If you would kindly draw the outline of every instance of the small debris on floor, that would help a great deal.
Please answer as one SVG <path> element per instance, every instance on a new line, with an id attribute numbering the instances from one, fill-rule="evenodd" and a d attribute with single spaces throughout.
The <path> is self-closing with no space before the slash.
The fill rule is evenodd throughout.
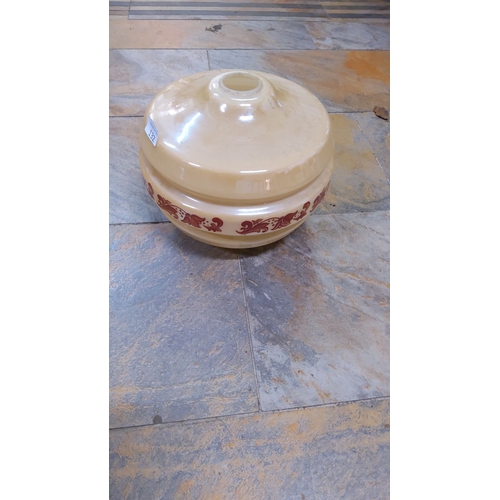
<path id="1" fill-rule="evenodd" d="M 272 27 L 267 29 L 269 30 L 267 31 L 273 31 L 276 29 Z"/>
<path id="2" fill-rule="evenodd" d="M 376 105 L 373 109 L 373 112 L 379 117 L 385 120 L 388 120 L 389 118 L 389 113 L 385 108 L 377 106 Z"/>
<path id="3" fill-rule="evenodd" d="M 216 33 L 222 28 L 222 24 L 216 24 L 218 25 L 214 25 L 205 28 L 206 31 L 210 31 Z"/>

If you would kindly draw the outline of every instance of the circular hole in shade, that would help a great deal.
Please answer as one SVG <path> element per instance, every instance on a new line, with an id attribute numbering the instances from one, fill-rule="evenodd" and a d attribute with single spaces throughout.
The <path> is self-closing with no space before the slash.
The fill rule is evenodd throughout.
<path id="1" fill-rule="evenodd" d="M 227 90 L 235 92 L 247 92 L 257 90 L 261 87 L 261 81 L 257 76 L 250 73 L 232 73 L 225 76 L 221 81 L 221 85 Z"/>

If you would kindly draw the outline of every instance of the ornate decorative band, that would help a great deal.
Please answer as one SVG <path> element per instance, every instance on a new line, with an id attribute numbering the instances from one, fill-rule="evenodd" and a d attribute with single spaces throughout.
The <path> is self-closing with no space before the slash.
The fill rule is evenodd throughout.
<path id="1" fill-rule="evenodd" d="M 329 184 L 327 184 L 318 196 L 312 202 L 308 201 L 298 210 L 279 217 L 273 217 L 264 219 L 246 220 L 241 223 L 241 227 L 234 231 L 240 235 L 247 235 L 253 233 L 265 233 L 269 231 L 275 231 L 296 223 L 313 212 L 325 197 Z M 158 194 L 155 194 L 151 183 L 147 182 L 146 186 L 149 194 L 159 207 L 175 219 L 196 228 L 214 232 L 222 232 L 221 228 L 224 224 L 223 220 L 215 216 L 210 220 L 204 217 L 189 213 L 180 207 L 175 205 Z"/>
<path id="2" fill-rule="evenodd" d="M 274 217 L 263 219 L 249 220 L 242 222 L 240 230 L 236 230 L 237 233 L 244 235 L 252 233 L 265 233 L 268 231 L 274 231 L 290 225 L 292 223 L 299 221 L 315 210 L 315 209 L 323 199 L 328 188 L 328 184 L 319 195 L 315 199 L 310 211 L 308 212 L 311 202 L 306 202 L 303 207 L 295 212 L 292 212 L 280 217 Z"/>

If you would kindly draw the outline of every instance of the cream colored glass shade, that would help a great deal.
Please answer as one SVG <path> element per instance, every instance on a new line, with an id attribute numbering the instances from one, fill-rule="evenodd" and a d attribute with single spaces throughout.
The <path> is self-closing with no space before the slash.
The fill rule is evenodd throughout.
<path id="1" fill-rule="evenodd" d="M 140 137 L 139 163 L 150 195 L 168 219 L 184 232 L 199 240 L 212 245 L 231 248 L 248 248 L 267 244 L 280 239 L 303 223 L 324 197 L 331 177 L 333 165 L 333 145 L 328 114 L 319 100 L 301 86 L 277 76 L 255 71 L 237 70 L 218 70 L 196 74 L 176 81 L 158 93 L 148 107 Z"/>

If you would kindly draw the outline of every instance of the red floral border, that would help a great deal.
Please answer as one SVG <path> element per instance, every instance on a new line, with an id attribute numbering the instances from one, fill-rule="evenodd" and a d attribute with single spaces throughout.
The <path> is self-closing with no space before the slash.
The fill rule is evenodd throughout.
<path id="1" fill-rule="evenodd" d="M 311 202 L 306 202 L 301 209 L 283 216 L 264 219 L 249 220 L 242 222 L 240 230 L 235 230 L 237 234 L 246 235 L 252 233 L 265 233 L 268 231 L 274 231 L 288 226 L 294 222 L 298 222 L 307 215 L 313 212 L 325 197 L 328 188 L 328 184 L 319 195 L 315 199 L 310 210 Z M 222 232 L 221 228 L 224 223 L 220 218 L 215 217 L 210 221 L 205 218 L 187 212 L 181 208 L 173 204 L 158 194 L 156 204 L 163 210 L 164 210 L 177 220 L 193 227 L 201 229 L 204 228 L 209 231 L 218 232 Z M 155 195 L 151 183 L 147 183 L 147 191 L 154 201 Z"/>
<path id="2" fill-rule="evenodd" d="M 161 195 L 157 194 L 157 203 L 159 207 L 169 213 L 173 217 L 179 221 L 200 229 L 204 228 L 209 231 L 218 232 L 222 232 L 221 227 L 223 226 L 223 222 L 220 218 L 214 217 L 211 222 L 205 218 L 187 212 L 181 208 L 173 204 L 168 200 L 164 199 Z M 154 201 L 154 191 L 150 183 L 148 183 L 147 188 L 148 192 Z"/>
<path id="3" fill-rule="evenodd" d="M 242 222 L 240 230 L 236 230 L 237 234 L 263 233 L 280 229 L 289 225 L 294 221 L 299 221 L 307 215 L 307 211 L 310 205 L 310 201 L 303 205 L 302 210 L 290 213 L 280 217 L 274 217 L 266 219 L 260 219 Z"/>
<path id="4" fill-rule="evenodd" d="M 199 229 L 204 228 L 209 231 L 218 232 L 222 232 L 221 228 L 224 222 L 220 218 L 214 217 L 210 223 L 206 218 L 191 214 L 179 207 L 174 205 L 168 200 L 157 194 L 157 203 L 160 208 L 168 212 L 171 216 L 180 221 L 191 226 Z"/>
<path id="5" fill-rule="evenodd" d="M 274 217 L 266 219 L 249 220 L 242 222 L 240 230 L 236 230 L 237 233 L 244 235 L 252 233 L 265 233 L 268 231 L 272 231 L 280 229 L 289 225 L 293 222 L 299 221 L 307 215 L 311 203 L 308 202 L 303 205 L 302 209 L 295 212 L 293 212 L 281 217 Z M 328 184 L 319 195 L 315 199 L 312 207 L 309 213 L 312 213 L 325 196 L 328 188 Z"/>

